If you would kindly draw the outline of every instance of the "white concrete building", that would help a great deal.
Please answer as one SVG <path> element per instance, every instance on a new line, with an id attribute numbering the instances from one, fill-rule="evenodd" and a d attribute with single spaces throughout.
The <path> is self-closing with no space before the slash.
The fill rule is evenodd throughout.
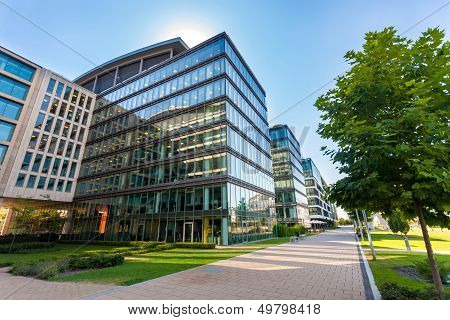
<path id="1" fill-rule="evenodd" d="M 95 101 L 95 94 L 51 71 L 41 67 L 0 46 L 0 215 L 0 234 L 6 234 L 11 217 L 11 209 L 19 197 L 36 201 L 36 205 L 44 205 L 53 202 L 71 202 L 73 198 L 89 126 Z"/>

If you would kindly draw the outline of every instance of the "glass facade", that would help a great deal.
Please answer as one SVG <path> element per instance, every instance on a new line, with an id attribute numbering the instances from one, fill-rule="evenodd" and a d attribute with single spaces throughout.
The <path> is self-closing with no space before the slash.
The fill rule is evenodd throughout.
<path id="1" fill-rule="evenodd" d="M 322 220 L 337 220 L 337 215 L 336 208 L 334 204 L 329 202 L 326 198 L 325 189 L 324 189 L 327 185 L 320 173 L 320 172 L 314 163 L 310 158 L 305 158 L 307 159 L 302 159 L 302 166 L 304 171 L 305 177 L 307 195 L 308 199 L 309 213 L 312 218 Z"/>
<path id="2" fill-rule="evenodd" d="M 175 242 L 213 242 L 225 245 L 271 237 L 272 224 L 275 214 L 275 198 L 265 93 L 226 35 L 222 34 L 207 41 L 197 47 L 165 61 L 147 71 L 107 90 L 97 99 L 73 204 L 69 210 L 68 233 L 63 236 L 68 239 L 144 240 Z"/>
<path id="3" fill-rule="evenodd" d="M 281 223 L 292 224 L 300 224 L 309 226 L 309 221 L 307 195 L 303 170 L 301 163 L 300 145 L 292 132 L 287 125 L 278 125 L 270 128 L 270 132 L 273 162 L 273 173 L 275 178 L 276 210 L 277 221 Z"/>

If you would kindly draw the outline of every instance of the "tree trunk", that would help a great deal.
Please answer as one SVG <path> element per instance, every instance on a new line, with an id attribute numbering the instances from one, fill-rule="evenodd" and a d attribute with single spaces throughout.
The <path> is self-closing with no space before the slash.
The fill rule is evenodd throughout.
<path id="1" fill-rule="evenodd" d="M 411 252 L 411 248 L 409 242 L 408 237 L 406 234 L 404 235 L 403 236 L 408 253 L 409 252 Z"/>
<path id="2" fill-rule="evenodd" d="M 419 219 L 419 222 L 421 227 L 424 240 L 427 252 L 429 262 L 432 274 L 434 285 L 440 297 L 444 296 L 443 295 L 443 287 L 442 282 L 434 255 L 426 225 L 422 209 L 420 202 L 416 200 L 415 203 L 416 209 L 416 213 Z"/>

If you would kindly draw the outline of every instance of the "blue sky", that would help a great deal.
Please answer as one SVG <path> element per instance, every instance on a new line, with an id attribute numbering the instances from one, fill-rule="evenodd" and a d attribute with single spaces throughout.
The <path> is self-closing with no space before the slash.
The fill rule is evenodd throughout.
<path id="1" fill-rule="evenodd" d="M 338 172 L 329 159 L 322 155 L 320 147 L 331 143 L 321 139 L 315 131 L 320 120 L 319 114 L 313 105 L 317 96 L 331 88 L 331 84 L 320 90 L 281 116 L 277 117 L 281 112 L 308 95 L 346 69 L 346 65 L 342 57 L 347 50 L 360 48 L 365 32 L 380 29 L 392 25 L 402 32 L 446 3 L 446 0 L 410 1 L 241 1 L 176 1 L 52 1 L 42 0 L 38 1 L 0 0 L 0 45 L 18 53 L 34 62 L 72 79 L 90 69 L 93 65 L 20 16 L 3 5 L 5 3 L 27 18 L 95 63 L 99 64 L 124 53 L 170 38 L 181 36 L 190 47 L 224 30 L 228 33 L 266 90 L 269 113 L 270 124 L 285 123 L 293 127 L 298 136 L 307 130 L 302 149 L 303 156 L 312 157 L 328 182 L 335 182 L 339 177 Z M 447 30 L 449 26 L 450 6 L 449 4 L 406 33 L 406 37 L 415 38 L 426 28 L 439 26 Z"/>

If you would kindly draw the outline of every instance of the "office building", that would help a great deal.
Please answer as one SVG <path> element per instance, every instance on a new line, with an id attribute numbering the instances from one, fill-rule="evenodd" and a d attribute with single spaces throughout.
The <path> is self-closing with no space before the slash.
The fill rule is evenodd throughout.
<path id="1" fill-rule="evenodd" d="M 291 225 L 300 224 L 309 227 L 308 203 L 306 194 L 305 179 L 301 162 L 300 144 L 291 130 L 287 125 L 274 125 L 270 130 L 271 143 L 273 163 L 273 170 L 276 196 L 275 201 L 277 222 Z"/>
<path id="2" fill-rule="evenodd" d="M 311 220 L 320 220 L 320 221 L 332 223 L 337 220 L 337 213 L 335 204 L 328 201 L 326 197 L 325 189 L 327 185 L 319 170 L 310 157 L 305 159 L 302 159 L 302 165 L 305 176 L 306 190 L 308 199 L 309 213 Z"/>
<path id="3" fill-rule="evenodd" d="M 190 49 L 178 38 L 147 47 L 116 58 L 80 76 L 75 82 L 98 94 L 73 204 L 67 206 L 68 218 L 63 235 L 65 239 L 136 240 L 178 242 L 213 242 L 225 245 L 271 237 L 274 214 L 274 186 L 268 124 L 264 90 L 228 36 L 224 32 Z"/>
<path id="4" fill-rule="evenodd" d="M 13 218 L 12 207 L 20 205 L 20 197 L 37 207 L 53 203 L 66 203 L 72 201 L 76 186 L 76 181 L 79 170 L 95 99 L 95 94 L 84 88 L 71 82 L 59 75 L 36 64 L 0 46 L 0 215 L 0 234 L 7 234 Z"/>

